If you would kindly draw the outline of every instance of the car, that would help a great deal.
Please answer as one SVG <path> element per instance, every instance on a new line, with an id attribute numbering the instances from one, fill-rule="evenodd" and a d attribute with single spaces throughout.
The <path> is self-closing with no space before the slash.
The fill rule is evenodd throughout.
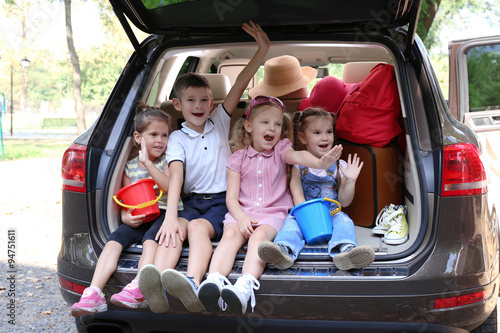
<path id="1" fill-rule="evenodd" d="M 394 68 L 403 132 L 403 146 L 394 143 L 381 147 L 343 140 L 345 150 L 363 148 L 369 153 L 364 158 L 367 181 L 357 181 L 355 201 L 346 210 L 355 222 L 358 243 L 371 246 L 376 250 L 375 260 L 369 267 L 344 271 L 335 268 L 324 243 L 306 246 L 292 267 L 282 271 L 269 264 L 260 279 L 261 287 L 256 293 L 257 307 L 241 317 L 228 311 L 216 313 L 189 313 L 175 297 L 169 297 L 170 311 L 159 314 L 147 309 L 131 310 L 111 305 L 109 297 L 123 288 L 136 274 L 142 248 L 136 243 L 123 251 L 116 270 L 104 289 L 109 305 L 107 312 L 75 318 L 79 332 L 115 331 L 120 332 L 267 332 L 281 330 L 292 332 L 315 331 L 369 332 L 496 332 L 499 277 L 499 245 L 498 214 L 488 186 L 489 167 L 484 158 L 484 145 L 471 127 L 464 123 L 465 115 L 474 113 L 467 108 L 454 115 L 443 96 L 422 42 L 415 33 L 421 1 L 403 0 L 353 0 L 341 3 L 327 0 L 298 2 L 272 0 L 232 1 L 187 1 L 109 0 L 135 48 L 96 122 L 65 151 L 62 168 L 63 186 L 62 197 L 63 221 L 62 240 L 57 269 L 61 293 L 69 305 L 78 301 L 84 289 L 89 286 L 97 260 L 109 236 L 120 224 L 118 207 L 112 199 L 121 186 L 121 177 L 132 143 L 134 108 L 138 100 L 160 107 L 173 116 L 177 127 L 182 122 L 181 115 L 172 108 L 173 84 L 179 75 L 190 72 L 200 73 L 210 79 L 215 105 L 222 102 L 231 83 L 256 51 L 255 42 L 241 28 L 242 23 L 252 20 L 263 27 L 272 43 L 266 59 L 284 55 L 296 56 L 302 66 L 313 66 L 324 76 L 335 76 L 347 83 L 362 83 L 376 64 L 385 63 Z M 372 231 L 378 215 L 392 200 L 405 204 L 409 240 L 400 244 L 387 244 Z M 228 277 L 233 283 L 241 274 L 245 250 L 243 246 Z M 184 247 L 176 269 L 185 273 L 189 248 Z M 234 121 L 244 113 L 249 100 L 244 94 L 233 117 Z M 139 44 L 129 23 L 151 35 Z M 296 111 L 301 100 L 283 99 L 288 113 Z M 261 71 L 248 86 L 254 87 L 262 77 Z M 392 170 L 384 167 L 388 158 L 392 159 Z M 367 223 L 359 223 L 363 215 L 369 216 Z M 487 118 L 496 124 L 498 115 Z"/>
<path id="2" fill-rule="evenodd" d="M 500 197 L 500 97 L 495 92 L 498 85 L 498 77 L 500 73 L 498 62 L 500 55 L 500 35 L 450 41 L 449 45 L 450 55 L 449 59 L 450 77 L 450 85 L 449 102 L 450 112 L 455 119 L 466 124 L 477 134 L 480 141 L 485 165 L 487 166 L 489 181 L 491 185 L 490 190 L 493 192 L 491 196 L 498 206 Z"/>

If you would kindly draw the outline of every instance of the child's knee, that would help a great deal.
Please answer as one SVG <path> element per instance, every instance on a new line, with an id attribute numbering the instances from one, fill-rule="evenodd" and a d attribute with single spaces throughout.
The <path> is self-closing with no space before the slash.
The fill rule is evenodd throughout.
<path id="1" fill-rule="evenodd" d="M 249 242 L 256 242 L 260 243 L 260 242 L 268 240 L 269 241 L 273 240 L 277 234 L 277 232 L 272 227 L 268 226 L 261 226 L 257 228 L 256 228 L 250 238 Z"/>
<path id="2" fill-rule="evenodd" d="M 187 230 L 188 234 L 204 232 L 209 232 L 211 227 L 213 229 L 212 225 L 207 220 L 203 219 L 195 219 L 190 221 L 187 225 Z"/>
<path id="3" fill-rule="evenodd" d="M 104 249 L 115 251 L 119 251 L 121 252 L 123 248 L 122 244 L 120 242 L 113 240 L 111 240 L 107 242 Z"/>
<path id="4" fill-rule="evenodd" d="M 236 227 L 230 227 L 229 228 L 230 224 L 228 224 L 228 227 L 225 227 L 222 236 L 222 238 L 230 239 L 234 239 L 237 237 L 241 237 L 241 233 L 238 227 L 237 226 L 237 224 L 234 224 Z"/>

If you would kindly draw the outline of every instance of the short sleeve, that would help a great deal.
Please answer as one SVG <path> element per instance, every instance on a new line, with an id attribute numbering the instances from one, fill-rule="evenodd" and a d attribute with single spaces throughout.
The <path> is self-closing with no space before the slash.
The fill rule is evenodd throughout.
<path id="1" fill-rule="evenodd" d="M 131 174 L 133 171 L 134 165 L 137 165 L 137 163 L 135 163 L 135 160 L 138 160 L 138 156 L 136 156 L 136 157 L 126 162 L 124 169 L 124 174 L 125 174 L 127 178 L 132 179 L 132 175 Z"/>
<path id="2" fill-rule="evenodd" d="M 285 139 L 280 140 L 276 145 L 274 149 L 275 153 L 276 154 L 281 157 L 281 158 L 284 162 L 284 157 L 286 152 L 291 149 L 293 149 L 291 141 L 289 139 L 285 138 Z"/>
<path id="3" fill-rule="evenodd" d="M 170 135 L 166 152 L 166 160 L 168 164 L 174 161 L 180 161 L 184 163 L 186 158 L 183 144 L 182 143 L 182 137 L 184 134 L 180 130 L 176 130 Z"/>
<path id="4" fill-rule="evenodd" d="M 130 174 L 129 165 L 128 162 L 125 166 L 124 171 L 124 175 L 125 173 L 126 177 L 130 179 Z"/>
<path id="5" fill-rule="evenodd" d="M 247 153 L 247 149 L 242 149 L 233 153 L 230 157 L 227 164 L 227 168 L 241 174 L 241 167 L 242 161 L 244 157 Z"/>
<path id="6" fill-rule="evenodd" d="M 230 123 L 231 117 L 227 112 L 223 106 L 223 104 L 219 104 L 217 108 L 213 111 L 211 116 L 210 117 L 214 123 L 214 126 L 218 128 L 221 133 L 228 133 L 229 135 L 230 127 Z"/>

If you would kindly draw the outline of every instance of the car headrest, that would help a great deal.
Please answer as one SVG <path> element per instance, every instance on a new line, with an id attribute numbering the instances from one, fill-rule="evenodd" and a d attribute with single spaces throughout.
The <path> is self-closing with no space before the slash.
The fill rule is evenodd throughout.
<path id="1" fill-rule="evenodd" d="M 231 88 L 231 84 L 229 79 L 227 75 L 221 74 L 202 74 L 208 81 L 210 85 L 212 92 L 212 96 L 214 100 L 214 105 L 222 103 L 225 99 Z"/>
<path id="2" fill-rule="evenodd" d="M 349 62 L 344 65 L 342 80 L 345 83 L 359 83 L 363 81 L 370 72 L 376 65 L 381 62 Z"/>

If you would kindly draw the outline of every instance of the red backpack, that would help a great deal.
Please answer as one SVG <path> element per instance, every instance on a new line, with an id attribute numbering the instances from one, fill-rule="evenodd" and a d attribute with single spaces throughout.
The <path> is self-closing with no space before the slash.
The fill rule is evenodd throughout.
<path id="1" fill-rule="evenodd" d="M 372 145 L 370 146 L 382 147 L 388 144 L 398 135 L 403 132 L 401 127 L 402 123 L 401 107 L 399 97 L 397 85 L 394 73 L 394 67 L 388 64 L 380 63 L 373 68 L 368 75 L 351 94 L 346 97 L 339 111 L 336 128 L 338 137 L 355 143 Z"/>

